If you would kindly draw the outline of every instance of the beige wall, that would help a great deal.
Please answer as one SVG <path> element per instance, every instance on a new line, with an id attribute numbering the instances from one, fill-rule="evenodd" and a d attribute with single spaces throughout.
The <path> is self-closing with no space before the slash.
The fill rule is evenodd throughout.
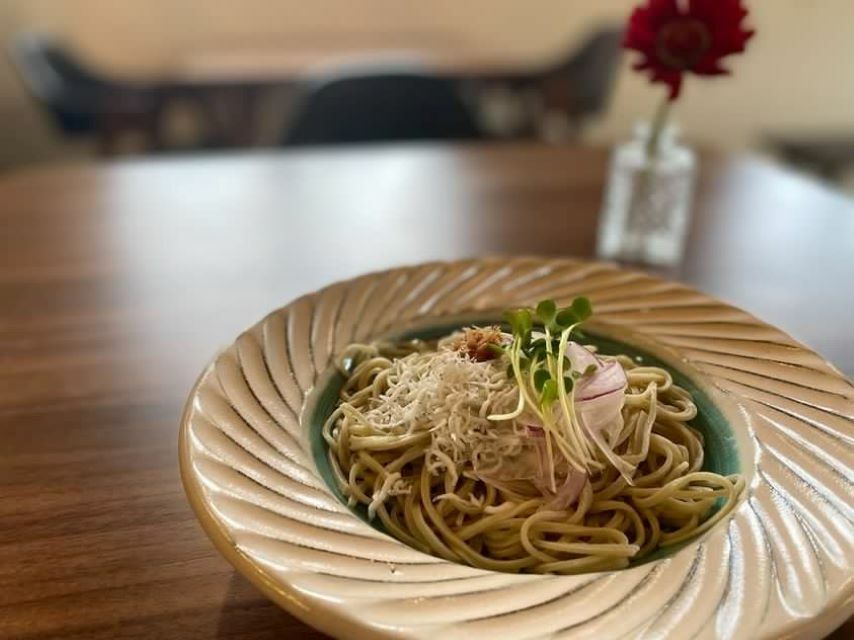
<path id="1" fill-rule="evenodd" d="M 635 2 L 628 0 L 396 0 L 243 0 L 236 2 L 191 0 L 0 0 L 0 33 L 4 38 L 18 29 L 37 27 L 59 32 L 92 62 L 115 73 L 154 75 L 171 71 L 190 51 L 221 47 L 256 46 L 275 47 L 277 42 L 333 43 L 371 41 L 379 37 L 396 45 L 421 40 L 464 44 L 467 48 L 516 60 L 537 59 L 558 51 L 590 25 L 605 19 L 622 19 Z M 699 142 L 734 147 L 752 144 L 768 132 L 854 129 L 854 0 L 748 0 L 758 32 L 748 56 L 733 61 L 735 78 L 689 83 L 676 113 L 684 129 Z M 0 64 L 0 158 L 21 155 L 35 160 L 51 151 L 54 136 L 26 98 L 10 68 Z M 595 139 L 609 140 L 625 135 L 633 120 L 650 112 L 659 92 L 650 89 L 643 80 L 624 69 L 611 113 L 592 134 Z"/>

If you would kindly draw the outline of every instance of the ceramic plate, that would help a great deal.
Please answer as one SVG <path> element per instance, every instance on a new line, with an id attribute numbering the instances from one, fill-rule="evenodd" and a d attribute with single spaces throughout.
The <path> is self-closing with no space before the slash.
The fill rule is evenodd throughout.
<path id="1" fill-rule="evenodd" d="M 854 614 L 854 510 L 852 506 L 854 386 L 836 369 L 786 335 L 739 310 L 680 285 L 596 263 L 537 259 L 487 259 L 410 267 L 367 275 L 307 295 L 270 314 L 243 334 L 208 366 L 191 392 L 182 421 L 180 454 L 184 486 L 202 525 L 222 553 L 264 593 L 300 619 L 338 638 L 591 638 L 768 638 L 784 636 L 820 637 Z M 371 526 L 343 504 L 332 484 L 318 428 L 334 403 L 341 380 L 330 364 L 347 343 L 394 335 L 435 335 L 472 321 L 496 320 L 504 307 L 530 305 L 548 296 L 564 303 L 581 294 L 591 297 L 598 321 L 589 330 L 602 349 L 617 348 L 668 366 L 699 400 L 701 428 L 707 433 L 710 465 L 719 470 L 745 473 L 749 486 L 733 515 L 679 550 L 624 570 L 569 576 L 503 574 L 459 565 L 413 550 Z"/>

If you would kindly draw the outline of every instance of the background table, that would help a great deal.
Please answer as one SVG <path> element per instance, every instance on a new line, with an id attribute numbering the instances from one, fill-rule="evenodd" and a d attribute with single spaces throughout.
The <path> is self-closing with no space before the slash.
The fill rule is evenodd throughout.
<path id="1" fill-rule="evenodd" d="M 408 147 L 168 160 L 33 170 L 0 181 L 0 638 L 268 638 L 321 636 L 265 600 L 214 551 L 185 503 L 177 468 L 177 427 L 183 400 L 197 374 L 215 351 L 268 311 L 333 280 L 404 263 L 496 253 L 538 253 L 589 256 L 593 251 L 607 156 L 599 150 L 530 146 Z M 854 342 L 849 335 L 854 314 L 854 203 L 807 180 L 748 157 L 715 162 L 704 174 L 686 263 L 672 275 L 780 326 L 821 352 L 849 374 L 854 373 Z"/>

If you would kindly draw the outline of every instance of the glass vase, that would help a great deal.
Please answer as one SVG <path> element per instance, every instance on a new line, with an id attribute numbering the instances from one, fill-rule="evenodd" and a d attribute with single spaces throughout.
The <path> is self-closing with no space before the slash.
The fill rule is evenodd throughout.
<path id="1" fill-rule="evenodd" d="M 683 255 L 690 219 L 696 171 L 696 155 L 691 149 L 679 143 L 675 128 L 669 127 L 662 131 L 658 145 L 658 151 L 650 157 L 647 148 L 650 129 L 648 125 L 637 125 L 633 139 L 618 146 L 613 153 L 600 221 L 597 250 L 600 258 L 638 264 L 667 267 L 678 264 Z"/>

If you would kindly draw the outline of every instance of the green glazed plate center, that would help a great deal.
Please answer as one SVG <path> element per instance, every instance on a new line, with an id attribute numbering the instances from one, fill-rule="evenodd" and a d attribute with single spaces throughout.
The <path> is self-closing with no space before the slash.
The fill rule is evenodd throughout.
<path id="1" fill-rule="evenodd" d="M 694 379 L 646 350 L 595 331 L 584 331 L 582 341 L 586 344 L 594 344 L 603 355 L 626 354 L 641 365 L 660 367 L 670 372 L 675 383 L 690 393 L 697 407 L 697 416 L 689 423 L 703 434 L 705 444 L 703 470 L 723 475 L 742 473 L 739 450 L 734 432 L 724 415 L 711 398 Z M 321 434 L 322 425 L 335 409 L 345 377 L 336 371 L 331 371 L 319 378 L 319 386 L 314 390 L 315 400 L 307 416 L 310 433 L 312 453 L 318 471 L 332 491 L 343 503 L 347 502 L 336 483 L 328 456 L 328 447 Z M 396 334 L 392 338 L 403 340 L 417 338 L 428 340 L 442 337 L 470 323 L 438 323 L 419 330 Z M 635 564 L 641 564 L 671 555 L 691 541 L 665 548 L 647 556 Z M 352 510 L 362 519 L 378 530 L 385 532 L 378 520 L 370 521 L 367 516 L 367 510 L 361 505 Z"/>

